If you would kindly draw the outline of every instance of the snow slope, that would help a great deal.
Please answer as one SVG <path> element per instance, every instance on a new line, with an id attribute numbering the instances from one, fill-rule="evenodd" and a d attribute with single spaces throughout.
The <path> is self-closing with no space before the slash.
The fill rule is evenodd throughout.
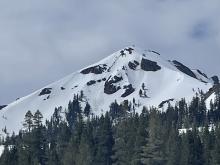
<path id="1" fill-rule="evenodd" d="M 8 105 L 8 106 L 0 110 L 0 125 L 1 129 L 6 126 L 8 131 L 11 133 L 13 131 L 17 132 L 22 126 L 22 122 L 25 114 L 29 109 L 33 112 L 39 109 L 45 118 L 50 118 L 53 112 L 55 107 L 61 106 L 65 108 L 69 101 L 73 99 L 74 94 L 79 94 L 82 90 L 84 94 L 84 103 L 89 102 L 95 115 L 99 115 L 110 109 L 109 105 L 116 100 L 120 103 L 127 100 L 132 102 L 134 97 L 136 105 L 135 108 L 137 112 L 141 112 L 143 106 L 159 106 L 163 107 L 163 101 L 166 105 L 166 100 L 172 99 L 173 104 L 177 100 L 184 98 L 189 101 L 199 90 L 208 91 L 213 85 L 211 80 L 194 71 L 191 70 L 182 64 L 177 62 L 165 61 L 158 52 L 152 51 L 142 51 L 141 49 L 134 47 L 127 47 L 88 67 L 69 75 L 64 78 L 45 87 Z M 140 96 L 140 90 L 142 94 Z"/>
<path id="2" fill-rule="evenodd" d="M 4 151 L 4 145 L 0 145 L 0 158 L 3 153 Z"/>

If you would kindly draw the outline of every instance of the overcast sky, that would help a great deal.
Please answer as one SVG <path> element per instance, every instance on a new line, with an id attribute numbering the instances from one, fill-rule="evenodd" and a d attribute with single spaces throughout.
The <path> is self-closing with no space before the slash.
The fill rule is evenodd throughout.
<path id="1" fill-rule="evenodd" d="M 215 74 L 220 75 L 220 0 L 129 0 L 107 0 L 109 1 L 98 0 L 0 0 L 0 104 L 6 104 L 16 99 L 32 92 L 81 68 L 93 63 L 126 46 L 134 44 L 144 49 L 152 49 L 158 51 L 166 59 L 175 59 L 180 61 L 192 68 L 198 68 L 211 76 Z"/>

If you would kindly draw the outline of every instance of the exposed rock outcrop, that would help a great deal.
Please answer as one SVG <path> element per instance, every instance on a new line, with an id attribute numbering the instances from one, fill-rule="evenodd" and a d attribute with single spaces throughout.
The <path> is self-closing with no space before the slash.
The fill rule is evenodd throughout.
<path id="1" fill-rule="evenodd" d="M 132 52 L 134 49 L 130 47 L 125 49 L 127 51 L 128 51 L 129 54 L 132 54 Z"/>
<path id="2" fill-rule="evenodd" d="M 208 78 L 206 74 L 197 69 L 197 71 L 198 73 L 206 78 Z"/>
<path id="3" fill-rule="evenodd" d="M 6 107 L 8 105 L 0 105 L 0 110 Z"/>
<path id="4" fill-rule="evenodd" d="M 161 69 L 161 67 L 157 64 L 158 63 L 144 58 L 142 58 L 141 63 L 141 69 L 145 71 L 157 71 Z"/>
<path id="5" fill-rule="evenodd" d="M 123 78 L 118 76 L 111 77 L 111 75 L 108 80 L 105 82 L 104 89 L 104 93 L 108 94 L 112 94 L 116 92 L 121 89 L 121 87 L 116 85 L 115 84 L 121 81 L 122 79 L 123 81 Z"/>
<path id="6" fill-rule="evenodd" d="M 126 97 L 135 91 L 135 90 L 132 86 L 132 84 L 128 84 L 130 85 L 124 86 L 125 92 L 120 96 L 122 97 Z"/>
<path id="7" fill-rule="evenodd" d="M 86 85 L 90 86 L 96 83 L 96 81 L 94 80 L 92 80 L 86 83 L 88 84 Z"/>
<path id="8" fill-rule="evenodd" d="M 101 74 L 105 71 L 107 70 L 107 65 L 105 64 L 101 65 L 98 65 L 91 67 L 85 69 L 80 72 L 83 74 L 87 74 L 92 73 L 97 74 Z"/>
<path id="9" fill-rule="evenodd" d="M 219 84 L 219 80 L 218 76 L 214 76 L 210 78 L 213 80 L 214 84 Z"/>
<path id="10" fill-rule="evenodd" d="M 177 69 L 186 74 L 189 76 L 193 77 L 193 78 L 197 79 L 196 75 L 190 70 L 192 69 L 190 69 L 186 66 L 179 62 L 175 60 L 173 61 L 172 61 L 174 65 L 175 65 Z"/>
<path id="11" fill-rule="evenodd" d="M 128 64 L 129 68 L 133 70 L 137 70 L 136 69 L 139 64 L 140 63 L 134 60 L 134 62 L 131 62 L 131 60 Z"/>
<path id="12" fill-rule="evenodd" d="M 52 88 L 45 88 L 40 92 L 39 96 L 46 95 L 51 93 Z"/>
<path id="13" fill-rule="evenodd" d="M 159 105 L 158 107 L 161 108 L 165 105 L 163 104 L 170 103 L 172 101 L 174 101 L 174 99 L 167 99 L 169 100 L 162 101 Z"/>

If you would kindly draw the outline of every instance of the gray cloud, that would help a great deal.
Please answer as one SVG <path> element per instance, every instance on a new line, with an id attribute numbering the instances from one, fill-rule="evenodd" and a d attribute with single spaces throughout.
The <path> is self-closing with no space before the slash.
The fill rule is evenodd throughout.
<path id="1" fill-rule="evenodd" d="M 219 34 L 220 30 L 220 24 L 218 17 L 220 14 L 220 0 L 214 0 L 210 1 L 204 0 L 145 0 L 133 1 L 118 0 L 107 1 L 95 0 L 91 1 L 63 0 L 44 1 L 22 0 L 18 1 L 6 0 L 0 1 L 0 75 L 1 79 L 0 84 L 0 104 L 8 103 L 16 98 L 27 94 L 43 86 L 68 74 L 103 58 L 117 50 L 125 46 L 134 44 L 145 49 L 151 48 L 160 52 L 165 59 L 176 59 L 181 61 L 192 68 L 198 68 L 210 75 L 219 74 L 220 68 L 219 62 L 220 60 L 220 38 Z"/>

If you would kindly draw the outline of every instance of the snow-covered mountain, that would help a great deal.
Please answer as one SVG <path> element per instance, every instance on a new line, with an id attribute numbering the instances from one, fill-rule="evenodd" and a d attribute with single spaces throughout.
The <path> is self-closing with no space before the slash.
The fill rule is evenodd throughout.
<path id="1" fill-rule="evenodd" d="M 50 118 L 50 117 L 54 111 L 54 108 L 60 106 L 67 107 L 69 101 L 73 99 L 74 94 L 80 94 L 83 90 L 83 106 L 87 102 L 91 105 L 93 114 L 97 115 L 109 110 L 109 105 L 116 100 L 119 104 L 125 100 L 133 102 L 135 98 L 135 108 L 137 112 L 141 112 L 143 106 L 148 106 L 163 107 L 168 102 L 174 102 L 184 97 L 186 100 L 190 100 L 195 94 L 201 90 L 207 92 L 212 87 L 214 83 L 213 79 L 207 77 L 205 74 L 198 70 L 192 70 L 181 63 L 177 61 L 167 61 L 163 59 L 159 53 L 149 50 L 143 51 L 135 47 L 127 47 L 88 67 L 71 74 L 66 77 L 43 88 L 29 95 L 19 99 L 12 103 L 6 106 L 2 106 L 0 112 L 0 130 L 6 126 L 9 132 L 15 131 L 16 133 L 22 126 L 22 122 L 25 114 L 29 109 L 33 112 L 39 109 L 45 118 Z"/>

